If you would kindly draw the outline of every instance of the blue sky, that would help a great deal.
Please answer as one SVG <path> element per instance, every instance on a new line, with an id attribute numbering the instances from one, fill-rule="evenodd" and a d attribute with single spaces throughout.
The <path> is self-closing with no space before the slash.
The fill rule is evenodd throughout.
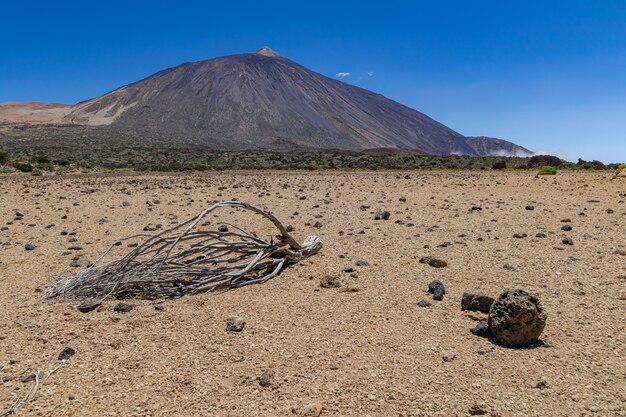
<path id="1" fill-rule="evenodd" d="M 0 101 L 48 101 L 72 103 L 88 99 L 176 64 L 236 53 L 251 52 L 266 44 L 285 56 L 327 76 L 350 72 L 342 80 L 380 93 L 427 114 L 463 134 L 493 136 L 511 140 L 533 150 L 550 152 L 574 160 L 579 157 L 610 162 L 626 161 L 626 0 L 456 1 L 263 2 L 259 1 L 203 2 L 113 1 L 4 2 L 0 19 Z"/>

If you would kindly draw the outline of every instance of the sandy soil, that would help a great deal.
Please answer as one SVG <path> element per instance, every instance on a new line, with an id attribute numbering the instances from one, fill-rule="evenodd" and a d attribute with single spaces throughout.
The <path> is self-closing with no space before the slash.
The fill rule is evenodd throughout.
<path id="1" fill-rule="evenodd" d="M 27 103 L 15 102 L 5 102 L 0 104 L 0 125 L 25 124 L 36 125 L 43 124 L 47 125 L 52 124 L 67 124 L 68 122 L 63 119 L 71 110 L 72 106 L 64 104 L 31 102 Z"/>
<path id="2" fill-rule="evenodd" d="M 332 173 L 246 172 L 187 175 L 94 175 L 54 177 L 0 176 L 0 227 L 0 275 L 0 411 L 34 386 L 19 377 L 58 366 L 58 354 L 68 345 L 77 353 L 42 384 L 36 397 L 18 415 L 89 416 L 231 416 L 314 415 L 331 416 L 462 416 L 480 412 L 494 416 L 626 416 L 626 333 L 624 328 L 626 299 L 626 255 L 626 181 L 609 179 L 609 174 L 567 173 L 538 178 L 528 172 L 428 172 Z M 155 301 L 132 301 L 138 307 L 127 313 L 112 312 L 117 300 L 106 301 L 99 310 L 83 315 L 71 304 L 43 305 L 37 302 L 53 277 L 78 271 L 69 265 L 73 257 L 93 260 L 119 237 L 141 232 L 146 224 L 169 226 L 190 217 L 215 200 L 247 201 L 272 210 L 281 220 L 294 226 L 298 240 L 315 233 L 326 243 L 321 253 L 287 270 L 269 282 L 217 294 L 199 295 L 162 303 L 163 310 L 155 310 Z M 460 311 L 461 293 L 481 291 L 493 296 L 512 286 L 538 294 L 549 316 L 540 346 L 529 349 L 508 349 L 468 332 L 485 315 Z M 255 216 L 227 210 L 212 222 L 231 221 L 265 234 L 272 230 Z M 436 303 L 425 290 L 432 279 L 443 280 L 447 292 L 444 300 Z M 226 318 L 235 315 L 245 318 L 246 326 L 240 334 L 225 331 Z M 418 262 L 426 254 L 448 260 L 448 268 L 437 269 Z M 338 276 L 342 288 L 320 289 L 321 277 Z M 275 373 L 270 387 L 260 387 L 258 378 L 269 368 Z M 373 220 L 377 209 L 391 211 L 391 220 Z M 429 309 L 416 306 L 422 298 L 434 303 Z M 570 232 L 560 231 L 565 219 L 574 227 Z M 561 244 L 566 235 L 574 240 L 571 246 Z M 24 214 L 23 220 L 14 220 L 16 210 Z M 526 233 L 528 238 L 513 238 L 513 233 Z M 353 267 L 356 272 L 342 273 L 344 267 Z M 360 259 L 370 266 L 355 266 Z M 25 251 L 27 242 L 37 247 Z"/>

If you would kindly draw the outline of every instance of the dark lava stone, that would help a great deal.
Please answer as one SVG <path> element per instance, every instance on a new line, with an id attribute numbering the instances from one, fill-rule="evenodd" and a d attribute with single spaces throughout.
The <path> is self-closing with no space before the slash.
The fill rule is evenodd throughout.
<path id="1" fill-rule="evenodd" d="M 77 307 L 77 310 L 83 313 L 87 313 L 92 311 L 99 307 L 101 305 L 101 301 L 86 301 L 82 303 Z"/>
<path id="2" fill-rule="evenodd" d="M 570 225 L 563 225 L 561 228 L 562 231 L 570 231 L 572 230 L 572 226 Z"/>
<path id="3" fill-rule="evenodd" d="M 122 312 L 124 313 L 129 312 L 135 308 L 136 307 L 134 304 L 118 303 L 114 308 L 114 312 Z"/>
<path id="4" fill-rule="evenodd" d="M 481 320 L 483 321 L 478 322 L 476 326 L 470 330 L 471 333 L 477 336 L 484 337 L 489 337 L 491 334 L 491 332 L 488 324 L 487 321 Z"/>
<path id="5" fill-rule="evenodd" d="M 424 308 L 430 307 L 433 305 L 428 301 L 423 299 L 417 303 L 418 306 Z"/>
<path id="6" fill-rule="evenodd" d="M 70 347 L 65 347 L 61 352 L 58 357 L 59 360 L 66 360 L 70 358 L 75 355 L 76 352 L 75 349 L 74 349 Z"/>

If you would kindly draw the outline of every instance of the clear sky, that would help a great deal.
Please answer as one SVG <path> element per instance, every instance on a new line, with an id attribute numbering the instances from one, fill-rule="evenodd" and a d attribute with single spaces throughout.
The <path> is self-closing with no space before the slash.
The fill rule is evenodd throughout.
<path id="1" fill-rule="evenodd" d="M 57 1 L 3 2 L 0 18 L 0 101 L 38 101 L 72 103 L 94 97 L 173 65 L 236 53 L 251 52 L 265 44 L 287 57 L 321 73 L 377 92 L 423 112 L 464 135 L 486 135 L 510 140 L 536 151 L 544 151 L 568 158 L 600 159 L 605 162 L 626 162 L 626 0 L 424 1 L 313 1 L 309 2 L 233 1 L 116 1 L 97 2 Z"/>

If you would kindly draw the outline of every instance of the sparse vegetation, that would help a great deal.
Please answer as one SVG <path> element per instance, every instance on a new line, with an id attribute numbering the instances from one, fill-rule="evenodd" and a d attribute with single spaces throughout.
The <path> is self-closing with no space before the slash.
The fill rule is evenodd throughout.
<path id="1" fill-rule="evenodd" d="M 626 164 L 621 164 L 616 168 L 614 176 L 616 177 L 621 174 L 622 171 L 626 169 Z"/>
<path id="2" fill-rule="evenodd" d="M 34 168 L 30 163 L 26 162 L 16 162 L 14 165 L 15 168 L 21 172 L 32 172 Z"/>

